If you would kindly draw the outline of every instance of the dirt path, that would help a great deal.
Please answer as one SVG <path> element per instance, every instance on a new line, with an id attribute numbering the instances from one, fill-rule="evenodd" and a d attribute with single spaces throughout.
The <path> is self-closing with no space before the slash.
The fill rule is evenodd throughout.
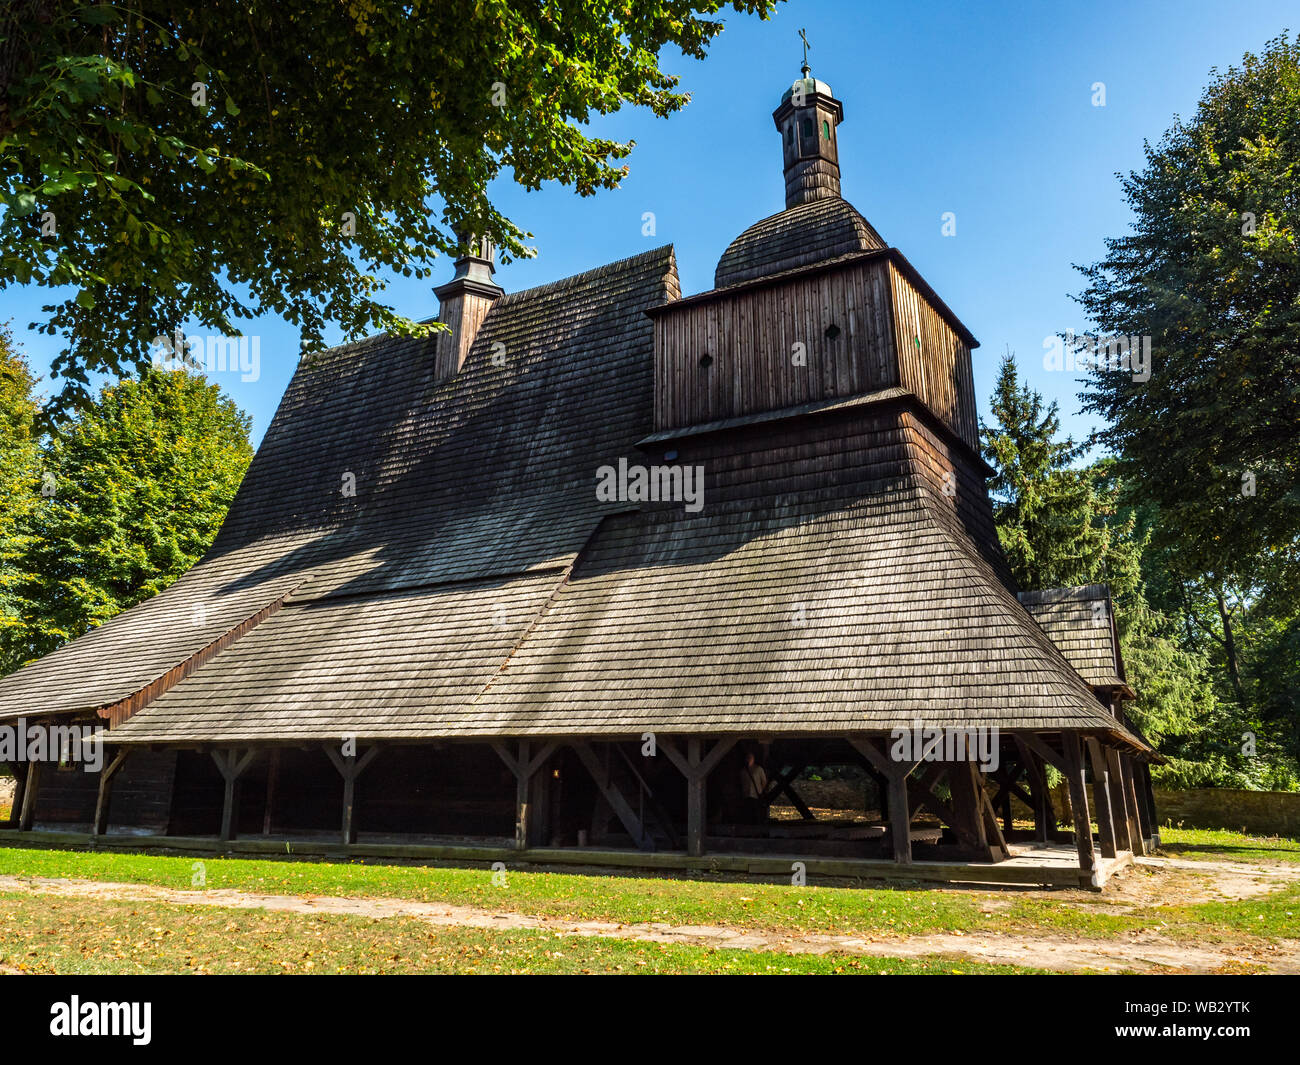
<path id="1" fill-rule="evenodd" d="M 13 876 L 0 876 L 0 892 L 248 909 L 253 908 L 303 914 L 347 914 L 377 918 L 414 918 L 432 925 L 496 929 L 539 929 L 558 935 L 615 938 L 634 941 L 797 953 L 837 953 L 906 958 L 943 953 L 989 963 L 1012 964 L 1060 970 L 1103 969 L 1148 972 L 1209 973 L 1248 965 L 1273 973 L 1300 974 L 1300 940 L 1253 949 L 1218 947 L 1173 940 L 1152 929 L 1120 939 L 1097 940 L 1073 936 L 1027 936 L 981 933 L 867 937 L 808 933 L 788 935 L 777 932 L 706 925 L 630 924 L 596 921 L 573 921 L 500 912 L 452 904 L 373 898 L 320 897 L 260 894 L 227 889 L 179 890 L 137 884 Z M 1265 869 L 1239 863 L 1177 862 L 1196 878 L 1208 877 L 1216 885 L 1213 895 L 1242 897 L 1275 889 L 1280 883 L 1300 878 L 1300 868 Z M 1130 909 L 1146 891 L 1131 883 L 1128 899 L 1103 904 Z M 1143 864 L 1164 866 L 1165 859 Z"/>

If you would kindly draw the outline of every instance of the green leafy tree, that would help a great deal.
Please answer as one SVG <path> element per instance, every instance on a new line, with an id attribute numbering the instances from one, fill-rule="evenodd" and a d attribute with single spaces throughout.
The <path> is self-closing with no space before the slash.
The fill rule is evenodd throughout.
<path id="1" fill-rule="evenodd" d="M 585 195 L 619 185 L 632 144 L 594 135 L 589 122 L 631 104 L 667 117 L 689 102 L 658 59 L 666 46 L 701 60 L 724 23 L 709 16 L 727 8 L 768 18 L 776 0 L 654 0 L 624 4 L 571 0 L 543 4 L 513 0 L 256 0 L 227 4 L 132 0 L 112 5 L 74 0 L 11 0 L 0 24 L 0 282 L 72 287 L 67 298 L 46 308 L 45 330 L 69 340 L 52 369 L 67 380 L 60 404 L 86 398 L 89 372 L 143 367 L 151 340 L 193 319 L 204 329 L 233 334 L 238 319 L 273 312 L 300 326 L 305 342 L 316 342 L 329 321 L 352 337 L 375 331 L 421 331 L 382 303 L 376 271 L 426 277 L 432 257 L 459 247 L 458 231 L 488 235 L 507 257 L 527 254 L 526 233 L 491 206 L 487 185 L 502 172 L 531 190 L 556 180 Z"/>
<path id="2" fill-rule="evenodd" d="M 39 538 L 28 548 L 27 567 L 33 576 L 25 593 L 33 608 L 24 620 L 27 658 L 39 656 L 164 589 L 196 562 L 215 537 L 253 454 L 248 438 L 250 420 L 215 386 L 187 371 L 149 370 L 139 378 L 104 387 L 88 408 L 55 427 L 46 450 L 45 468 L 55 475 L 54 491 L 39 513 Z"/>
<path id="3" fill-rule="evenodd" d="M 1094 373 L 1082 397 L 1086 407 L 1107 419 L 1099 439 L 1125 461 L 1134 501 L 1158 504 L 1162 520 L 1152 532 L 1178 573 L 1207 582 L 1230 643 L 1232 588 L 1257 589 L 1264 576 L 1300 595 L 1300 379 L 1295 371 L 1300 332 L 1300 41 L 1281 37 L 1213 79 L 1191 121 L 1175 123 L 1157 146 L 1146 145 L 1146 169 L 1123 178 L 1124 196 L 1134 215 L 1132 235 L 1108 240 L 1106 258 L 1082 270 L 1089 283 L 1078 299 L 1101 330 L 1113 335 L 1152 337 L 1153 374 L 1146 382 L 1118 369 Z"/>
<path id="4" fill-rule="evenodd" d="M 1004 357 L 991 406 L 994 424 L 981 426 L 985 455 L 997 471 L 989 483 L 999 536 L 1016 581 L 1024 588 L 1069 587 L 1105 581 L 1115 602 L 1118 636 L 1128 682 L 1138 696 L 1125 709 L 1145 735 L 1175 759 L 1174 769 L 1158 771 L 1165 783 L 1215 783 L 1256 787 L 1278 763 L 1276 756 L 1252 764 L 1228 743 L 1242 732 L 1239 717 L 1216 700 L 1208 653 L 1200 642 L 1186 637 L 1184 620 L 1176 608 L 1167 613 L 1147 600 L 1146 587 L 1147 562 L 1156 557 L 1150 546 L 1157 510 L 1149 506 L 1139 511 L 1120 502 L 1125 494 L 1121 463 L 1108 457 L 1088 466 L 1076 466 L 1084 451 L 1070 439 L 1059 439 L 1060 425 L 1056 404 L 1044 405 L 1041 395 L 1020 383 L 1012 356 Z M 1167 602 L 1170 590 L 1160 589 Z"/>
<path id="5" fill-rule="evenodd" d="M 1109 581 L 1115 594 L 1124 595 L 1138 584 L 1137 554 L 1127 540 L 1133 530 L 1131 521 L 1117 527 L 1105 519 L 1114 509 L 1115 488 L 1108 488 L 1097 470 L 1072 466 L 1087 450 L 1070 439 L 1058 439 L 1060 421 L 1056 402 L 1045 407 L 1041 395 L 1020 384 L 1014 359 L 1010 352 L 1003 358 L 991 404 L 993 423 L 980 425 L 984 454 L 997 473 L 987 482 L 994 505 L 998 535 L 1015 581 L 1024 589 L 1052 588 Z"/>
<path id="6" fill-rule="evenodd" d="M 36 383 L 7 328 L 0 328 L 0 673 L 8 672 L 23 661 L 23 619 L 32 609 L 22 590 L 31 582 L 26 563 L 33 542 L 32 521 L 41 501 L 41 442 L 36 428 L 39 400 L 35 393 Z"/>

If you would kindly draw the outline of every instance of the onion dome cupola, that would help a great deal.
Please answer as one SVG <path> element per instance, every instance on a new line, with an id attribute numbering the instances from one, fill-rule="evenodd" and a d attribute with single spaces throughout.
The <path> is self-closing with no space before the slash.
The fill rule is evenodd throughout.
<path id="1" fill-rule="evenodd" d="M 813 77 L 805 55 L 800 77 L 785 92 L 772 116 L 782 141 L 786 200 L 786 209 L 753 225 L 733 241 L 719 261 L 715 273 L 715 288 L 723 288 L 859 252 L 883 249 L 887 246 L 871 224 L 841 196 L 836 127 L 843 121 L 843 108 L 828 84 Z"/>

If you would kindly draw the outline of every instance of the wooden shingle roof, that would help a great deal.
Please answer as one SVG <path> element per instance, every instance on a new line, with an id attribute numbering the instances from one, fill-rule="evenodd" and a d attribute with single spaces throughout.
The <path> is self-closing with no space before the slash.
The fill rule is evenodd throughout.
<path id="1" fill-rule="evenodd" d="M 1032 729 L 1122 729 L 982 555 L 948 501 L 920 473 L 836 467 L 798 489 L 721 496 L 698 514 L 599 501 L 594 490 L 597 468 L 643 457 L 635 448 L 653 428 L 653 326 L 645 311 L 679 296 L 672 249 L 664 248 L 494 302 L 460 372 L 445 382 L 434 379 L 433 342 L 376 337 L 306 360 L 292 381 L 217 541 L 204 560 L 169 590 L 0 682 L 0 716 L 110 707 L 171 675 L 173 681 L 133 716 L 112 714 L 114 741 L 141 743 L 303 742 L 344 737 L 399 740 L 540 735 L 630 735 L 646 730 L 805 734 L 859 732 L 927 724 Z M 254 616 L 258 621 L 226 647 L 213 641 Z"/>
<path id="2" fill-rule="evenodd" d="M 854 253 L 884 249 L 886 245 L 868 221 L 845 200 L 834 197 L 792 207 L 755 223 L 732 242 L 721 257 L 715 272 L 715 288 L 723 288 Z"/>
<path id="3" fill-rule="evenodd" d="M 643 311 L 678 292 L 672 248 L 665 247 L 552 284 L 504 296 L 494 304 L 459 375 L 441 384 L 433 380 L 433 341 L 376 337 L 305 358 L 287 390 L 216 541 L 202 561 L 169 589 L 0 681 L 0 717 L 108 707 L 150 685 L 241 623 L 293 593 L 294 602 L 568 566 L 610 504 L 595 499 L 594 469 L 623 455 L 652 428 L 652 326 Z M 355 495 L 344 494 L 345 475 L 355 481 Z"/>
<path id="4" fill-rule="evenodd" d="M 281 737 L 304 739 L 636 734 L 644 730 L 808 734 L 951 725 L 1030 729 L 1122 729 L 982 559 L 945 504 L 914 482 L 863 498 L 844 492 L 785 495 L 767 504 L 716 505 L 696 517 L 677 510 L 620 514 L 605 519 L 572 570 L 288 606 L 113 733 L 119 740 L 139 742 L 257 741 Z"/>
<path id="5" fill-rule="evenodd" d="M 1114 617 L 1109 588 L 1105 583 L 1077 587 L 1019 592 L 1017 597 L 1087 683 L 1097 687 L 1126 688 L 1122 660 L 1117 648 Z"/>

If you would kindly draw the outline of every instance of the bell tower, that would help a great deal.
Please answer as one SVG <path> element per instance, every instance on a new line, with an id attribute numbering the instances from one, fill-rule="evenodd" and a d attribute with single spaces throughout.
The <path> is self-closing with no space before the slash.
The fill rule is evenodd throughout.
<path id="1" fill-rule="evenodd" d="M 843 120 L 842 103 L 834 98 L 830 86 L 812 77 L 807 58 L 808 41 L 801 30 L 804 41 L 804 59 L 800 76 L 783 95 L 779 106 L 773 113 L 773 120 L 782 138 L 784 171 L 787 209 L 813 201 L 840 197 L 840 172 L 838 164 L 837 127 Z"/>

